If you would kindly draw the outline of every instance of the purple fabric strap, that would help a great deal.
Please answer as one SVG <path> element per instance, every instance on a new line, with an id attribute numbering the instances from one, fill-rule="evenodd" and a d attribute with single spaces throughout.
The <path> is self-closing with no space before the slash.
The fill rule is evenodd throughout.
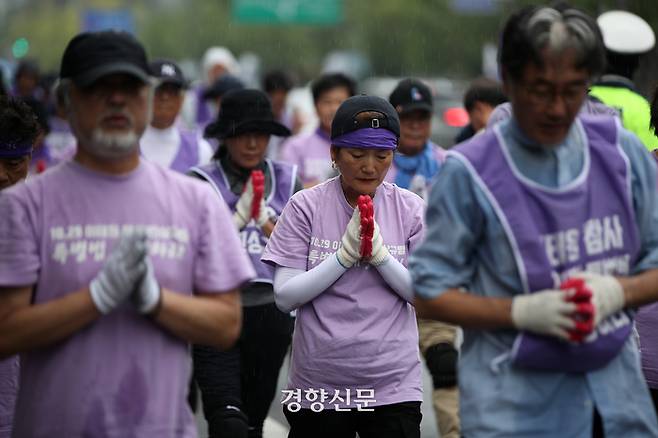
<path id="1" fill-rule="evenodd" d="M 387 149 L 392 150 L 397 148 L 397 138 L 395 134 L 387 129 L 379 128 L 363 128 L 337 137 L 332 140 L 332 145 L 338 147 L 362 148 L 375 149 Z"/>
<path id="2" fill-rule="evenodd" d="M 21 157 L 32 153 L 33 147 L 29 142 L 25 144 L 0 144 L 0 157 Z"/>

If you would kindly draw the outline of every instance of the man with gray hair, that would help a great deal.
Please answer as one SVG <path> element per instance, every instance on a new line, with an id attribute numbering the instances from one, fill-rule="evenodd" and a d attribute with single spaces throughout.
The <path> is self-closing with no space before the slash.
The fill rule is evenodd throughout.
<path id="1" fill-rule="evenodd" d="M 228 349 L 239 335 L 241 315 L 238 287 L 255 274 L 233 228 L 231 216 L 207 185 L 139 158 L 139 140 L 148 122 L 152 92 L 146 55 L 142 46 L 129 34 L 114 32 L 83 33 L 71 39 L 64 53 L 60 69 L 61 85 L 66 87 L 65 111 L 78 144 L 74 159 L 0 193 L 0 351 L 0 358 L 21 352 L 20 382 L 13 427 L 15 437 L 196 437 L 195 422 L 186 401 L 190 373 L 189 342 Z"/>
<path id="2" fill-rule="evenodd" d="M 459 364 L 462 434 L 467 437 L 639 437 L 658 436 L 658 424 L 639 364 L 638 350 L 632 332 L 634 308 L 658 300 L 658 195 L 656 187 L 656 164 L 637 137 L 620 126 L 616 116 L 578 116 L 591 79 L 603 71 L 605 59 L 601 36 L 594 20 L 572 8 L 527 7 L 512 15 L 505 25 L 499 50 L 503 84 L 513 109 L 513 117 L 450 151 L 428 200 L 426 240 L 411 257 L 410 268 L 417 295 L 416 308 L 419 315 L 463 326 L 465 331 Z"/>

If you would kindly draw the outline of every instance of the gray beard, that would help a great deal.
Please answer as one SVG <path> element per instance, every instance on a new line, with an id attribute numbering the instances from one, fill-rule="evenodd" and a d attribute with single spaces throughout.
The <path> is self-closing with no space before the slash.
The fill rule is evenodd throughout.
<path id="1" fill-rule="evenodd" d="M 93 130 L 91 141 L 87 144 L 91 152 L 101 157 L 108 158 L 121 158 L 131 154 L 138 148 L 138 138 L 134 131 L 122 133 L 109 133 L 105 132 L 99 128 Z"/>

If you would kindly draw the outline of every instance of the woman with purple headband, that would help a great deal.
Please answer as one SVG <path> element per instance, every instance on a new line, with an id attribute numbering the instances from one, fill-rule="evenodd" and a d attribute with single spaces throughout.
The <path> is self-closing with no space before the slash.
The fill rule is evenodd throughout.
<path id="1" fill-rule="evenodd" d="M 356 96 L 346 100 L 338 109 L 331 127 L 331 159 L 340 176 L 295 194 L 284 209 L 265 249 L 262 260 L 275 266 L 274 290 L 276 303 L 282 311 L 297 311 L 288 386 L 281 396 L 285 414 L 291 427 L 289 438 L 309 437 L 353 438 L 357 432 L 361 438 L 378 437 L 420 437 L 422 390 L 417 331 L 410 277 L 406 267 L 408 255 L 423 238 L 423 201 L 415 194 L 383 181 L 392 161 L 400 133 L 398 114 L 387 101 L 377 97 Z M 360 207 L 370 212 L 361 217 Z M 369 195 L 371 203 L 361 195 Z"/>

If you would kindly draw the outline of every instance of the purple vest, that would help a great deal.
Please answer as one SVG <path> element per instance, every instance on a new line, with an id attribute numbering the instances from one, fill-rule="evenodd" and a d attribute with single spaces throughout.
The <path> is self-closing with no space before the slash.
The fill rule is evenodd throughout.
<path id="1" fill-rule="evenodd" d="M 203 95 L 205 87 L 203 84 L 199 84 L 195 89 L 196 110 L 195 119 L 197 127 L 202 129 L 212 121 L 213 117 L 208 104 L 204 98 Z"/>
<path id="2" fill-rule="evenodd" d="M 297 166 L 265 159 L 266 164 L 269 168 L 269 178 L 271 178 L 271 190 L 265 201 L 270 217 L 278 217 L 292 195 L 294 190 L 297 171 Z M 252 219 L 240 232 L 241 241 L 251 260 L 257 276 L 252 282 L 273 283 L 274 273 L 274 267 L 261 261 L 261 257 L 268 240 L 263 231 Z M 234 213 L 239 196 L 230 191 L 230 185 L 221 167 L 216 160 L 204 166 L 195 167 L 191 170 L 208 181 L 232 211 Z"/>
<path id="3" fill-rule="evenodd" d="M 183 173 L 187 172 L 191 168 L 199 164 L 199 146 L 197 137 L 195 132 L 179 129 L 180 139 L 181 139 L 180 146 L 176 155 L 170 166 L 170 169 Z"/>
<path id="4" fill-rule="evenodd" d="M 562 188 L 547 188 L 527 179 L 516 169 L 497 127 L 456 148 L 452 153 L 465 164 L 491 203 L 504 229 L 514 255 L 525 294 L 545 289 L 559 288 L 560 282 L 576 272 L 586 271 L 614 275 L 628 275 L 635 262 L 640 246 L 631 193 L 631 172 L 628 160 L 618 144 L 618 128 L 616 119 L 605 117 L 579 117 L 590 146 L 586 148 L 583 170 L 575 180 Z M 587 372 L 604 366 L 618 354 L 631 332 L 632 320 L 629 313 L 621 310 L 600 323 L 594 332 L 581 343 L 573 343 L 525 332 L 519 334 L 512 350 L 512 363 L 525 368 L 549 371 L 572 372 Z"/>

